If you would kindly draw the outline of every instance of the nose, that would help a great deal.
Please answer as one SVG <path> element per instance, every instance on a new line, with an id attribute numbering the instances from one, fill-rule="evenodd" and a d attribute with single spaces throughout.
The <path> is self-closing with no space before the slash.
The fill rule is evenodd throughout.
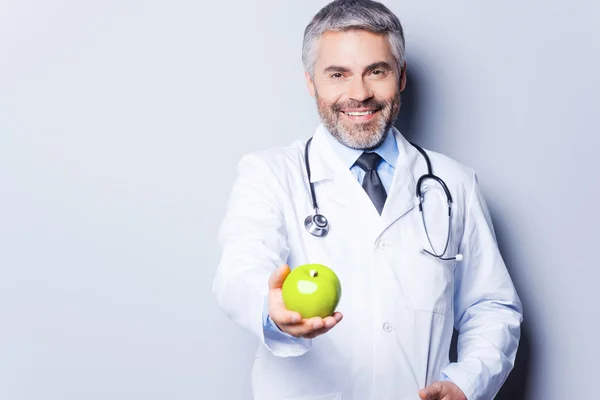
<path id="1" fill-rule="evenodd" d="M 370 98 L 374 95 L 371 90 L 367 84 L 365 84 L 364 80 L 360 78 L 356 78 L 351 80 L 349 88 L 348 96 L 352 99 L 361 102 Z"/>

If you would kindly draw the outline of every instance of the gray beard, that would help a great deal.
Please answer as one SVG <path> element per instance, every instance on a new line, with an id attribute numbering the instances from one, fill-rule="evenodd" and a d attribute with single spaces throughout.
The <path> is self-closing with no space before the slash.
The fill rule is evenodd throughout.
<path id="1" fill-rule="evenodd" d="M 384 119 L 380 117 L 376 127 L 372 129 L 360 129 L 363 127 L 360 127 L 352 132 L 341 126 L 328 126 L 324 122 L 324 124 L 332 135 L 341 143 L 348 147 L 359 150 L 372 150 L 380 146 L 387 136 L 390 126 L 385 123 Z"/>
<path id="2" fill-rule="evenodd" d="M 384 141 L 398 114 L 400 107 L 400 93 L 390 102 L 385 105 L 379 112 L 381 113 L 373 123 L 360 124 L 353 128 L 349 128 L 339 121 L 339 114 L 329 106 L 320 104 L 318 95 L 315 91 L 315 98 L 317 102 L 317 107 L 320 118 L 323 124 L 333 136 L 342 144 L 350 148 L 360 150 L 367 151 L 372 150 L 380 146 Z"/>

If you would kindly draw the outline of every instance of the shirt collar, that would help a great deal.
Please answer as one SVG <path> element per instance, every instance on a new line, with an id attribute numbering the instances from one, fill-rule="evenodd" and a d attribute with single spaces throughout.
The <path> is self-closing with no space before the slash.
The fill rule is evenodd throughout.
<path id="1" fill-rule="evenodd" d="M 339 142 L 325 127 L 323 127 L 325 131 L 327 140 L 330 146 L 334 152 L 346 167 L 350 169 L 363 152 L 363 150 L 359 150 L 348 147 Z M 395 167 L 399 153 L 394 133 L 391 128 L 388 132 L 385 139 L 381 145 L 372 151 L 380 155 L 384 161 L 386 161 L 393 169 Z"/>

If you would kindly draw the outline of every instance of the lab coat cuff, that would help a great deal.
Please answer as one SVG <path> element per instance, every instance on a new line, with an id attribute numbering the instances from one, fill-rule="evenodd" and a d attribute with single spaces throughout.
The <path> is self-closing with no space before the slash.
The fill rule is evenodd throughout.
<path id="1" fill-rule="evenodd" d="M 280 330 L 278 326 L 271 320 L 268 314 L 268 296 L 266 296 L 264 301 L 263 314 L 263 343 L 276 357 L 294 357 L 303 355 L 312 348 L 312 339 L 298 338 Z"/>
<path id="2" fill-rule="evenodd" d="M 476 393 L 472 386 L 472 385 L 468 378 L 460 369 L 456 363 L 451 363 L 441 374 L 441 381 L 450 381 L 459 387 L 464 394 L 468 400 L 477 400 Z"/>

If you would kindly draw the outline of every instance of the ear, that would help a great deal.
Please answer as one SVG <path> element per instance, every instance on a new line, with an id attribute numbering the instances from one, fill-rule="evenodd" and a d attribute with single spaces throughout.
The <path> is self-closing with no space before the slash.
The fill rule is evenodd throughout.
<path id="1" fill-rule="evenodd" d="M 405 60 L 403 67 L 401 69 L 399 84 L 399 91 L 402 92 L 405 88 L 406 87 L 407 75 L 406 77 L 407 64 Z"/>
<path id="2" fill-rule="evenodd" d="M 311 96 L 314 97 L 315 97 L 315 90 L 314 83 L 308 72 L 305 72 L 305 77 L 307 85 L 308 90 Z"/>

